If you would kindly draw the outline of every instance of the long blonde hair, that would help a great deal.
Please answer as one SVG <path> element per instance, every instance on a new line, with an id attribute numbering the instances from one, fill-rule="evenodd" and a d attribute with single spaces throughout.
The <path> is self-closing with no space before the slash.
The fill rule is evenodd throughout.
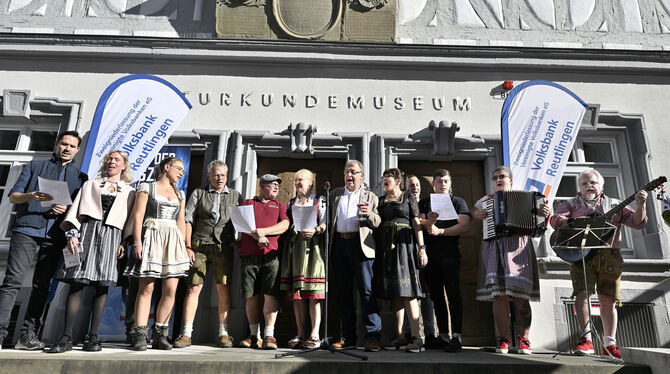
<path id="1" fill-rule="evenodd" d="M 162 177 L 165 172 L 164 168 L 167 165 L 172 165 L 176 162 L 180 162 L 184 164 L 182 160 L 176 157 L 169 156 L 163 159 L 155 169 L 154 174 L 154 180 L 157 181 Z M 175 183 L 170 182 L 170 184 L 173 189 L 179 200 L 183 200 L 182 199 L 180 192 Z"/>
<path id="2" fill-rule="evenodd" d="M 112 150 L 106 154 L 101 160 L 101 166 L 98 172 L 98 178 L 102 178 L 106 177 L 106 163 L 114 152 L 118 154 L 123 158 L 125 168 L 120 175 L 120 179 L 129 184 L 132 180 L 132 174 L 129 161 L 128 155 L 126 152 L 119 150 Z"/>

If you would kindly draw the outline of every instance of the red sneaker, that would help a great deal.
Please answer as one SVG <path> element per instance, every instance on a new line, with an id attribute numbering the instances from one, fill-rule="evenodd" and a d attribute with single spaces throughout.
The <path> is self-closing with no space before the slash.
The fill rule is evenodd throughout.
<path id="1" fill-rule="evenodd" d="M 620 349 L 614 344 L 602 349 L 602 353 L 600 357 L 609 359 L 610 357 L 607 351 L 611 354 L 614 358 L 621 359 L 621 356 Z"/>
<path id="2" fill-rule="evenodd" d="M 509 346 L 512 344 L 510 340 L 506 337 L 499 337 L 498 339 L 498 343 L 496 348 L 496 352 L 499 353 L 507 354 L 509 349 Z"/>
<path id="3" fill-rule="evenodd" d="M 581 337 L 578 341 L 576 345 L 573 349 L 573 353 L 576 355 L 592 355 L 595 353 L 592 341 L 587 339 L 586 337 Z"/>
<path id="4" fill-rule="evenodd" d="M 518 336 L 519 342 L 519 346 L 517 352 L 520 354 L 531 354 L 532 352 L 531 346 L 529 340 L 521 336 Z"/>

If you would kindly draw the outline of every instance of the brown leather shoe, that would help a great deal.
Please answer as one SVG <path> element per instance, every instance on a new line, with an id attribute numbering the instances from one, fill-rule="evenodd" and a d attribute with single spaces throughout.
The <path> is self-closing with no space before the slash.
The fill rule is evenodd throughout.
<path id="1" fill-rule="evenodd" d="M 217 342 L 217 347 L 224 348 L 230 348 L 234 345 L 233 344 L 232 338 L 228 335 L 222 335 L 224 336 L 219 336 Z"/>
<path id="2" fill-rule="evenodd" d="M 262 342 L 262 349 L 269 350 L 276 350 L 277 348 L 277 344 L 276 339 L 272 336 L 265 336 Z"/>
<path id="3" fill-rule="evenodd" d="M 376 340 L 367 340 L 364 346 L 364 350 L 367 352 L 378 352 L 380 348 L 380 342 Z"/>
<path id="4" fill-rule="evenodd" d="M 175 341 L 173 346 L 176 348 L 183 348 L 191 346 L 192 341 L 190 337 L 184 335 L 180 335 Z"/>
<path id="5" fill-rule="evenodd" d="M 245 348 L 260 348 L 262 343 L 262 341 L 257 339 L 256 335 L 251 335 L 246 338 L 240 341 L 239 346 Z"/>
<path id="6" fill-rule="evenodd" d="M 339 350 L 344 349 L 355 347 L 354 343 L 350 342 L 348 339 L 342 338 L 341 340 L 337 342 L 332 344 L 332 347 Z"/>

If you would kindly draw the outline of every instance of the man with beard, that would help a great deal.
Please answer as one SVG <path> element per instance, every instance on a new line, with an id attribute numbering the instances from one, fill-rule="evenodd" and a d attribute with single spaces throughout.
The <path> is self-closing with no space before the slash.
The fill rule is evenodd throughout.
<path id="1" fill-rule="evenodd" d="M 71 163 L 79 148 L 81 139 L 77 131 L 65 131 L 58 136 L 55 146 L 55 151 L 50 159 L 33 161 L 25 165 L 13 188 L 9 192 L 9 201 L 17 206 L 17 211 L 11 238 L 4 281 L 0 288 L 0 344 L 9 333 L 8 328 L 11 312 L 24 277 L 36 259 L 37 260 L 33 276 L 31 293 L 21 332 L 21 337 L 14 348 L 24 350 L 41 350 L 45 345 L 37 338 L 37 333 L 48 296 L 52 278 L 62 257 L 62 250 L 66 244 L 65 234 L 59 227 L 68 206 L 56 204 L 44 207 L 40 204 L 54 199 L 47 192 L 38 190 L 38 177 L 67 182 L 69 193 L 74 198 L 87 176 Z"/>
<path id="2" fill-rule="evenodd" d="M 620 300 L 620 282 L 623 264 L 623 260 L 620 252 L 621 240 L 621 224 L 636 229 L 642 229 L 647 225 L 646 208 L 646 191 L 641 190 L 635 195 L 636 205 L 635 210 L 627 206 L 610 220 L 617 228 L 611 248 L 599 249 L 596 255 L 586 261 L 586 280 L 588 284 L 589 296 L 585 291 L 583 266 L 581 262 L 571 265 L 571 277 L 573 285 L 573 297 L 577 296 L 575 305 L 579 327 L 583 330 L 589 320 L 587 298 L 592 295 L 596 286 L 598 295 L 603 326 L 604 346 L 602 353 L 602 357 L 609 357 L 608 352 L 615 358 L 621 358 L 620 351 L 616 344 L 615 336 L 617 323 L 617 313 L 615 307 L 615 302 Z M 576 197 L 560 204 L 550 222 L 553 228 L 568 226 L 572 219 L 587 216 L 593 212 L 604 213 L 617 204 L 611 198 L 603 194 L 604 179 L 598 171 L 593 169 L 586 169 L 579 174 L 579 187 L 580 191 Z M 589 355 L 594 353 L 590 327 L 582 334 L 573 350 L 576 355 Z"/>

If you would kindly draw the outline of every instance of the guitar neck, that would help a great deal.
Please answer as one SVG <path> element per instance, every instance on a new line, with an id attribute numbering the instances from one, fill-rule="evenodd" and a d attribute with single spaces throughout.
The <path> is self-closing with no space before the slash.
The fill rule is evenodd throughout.
<path id="1" fill-rule="evenodd" d="M 635 199 L 636 193 L 630 196 L 624 200 L 604 214 L 607 220 L 610 220 L 611 218 L 622 210 L 630 203 Z M 660 186 L 661 184 L 666 182 L 668 180 L 663 176 L 659 178 L 651 181 L 644 186 L 638 190 L 652 191 Z"/>

